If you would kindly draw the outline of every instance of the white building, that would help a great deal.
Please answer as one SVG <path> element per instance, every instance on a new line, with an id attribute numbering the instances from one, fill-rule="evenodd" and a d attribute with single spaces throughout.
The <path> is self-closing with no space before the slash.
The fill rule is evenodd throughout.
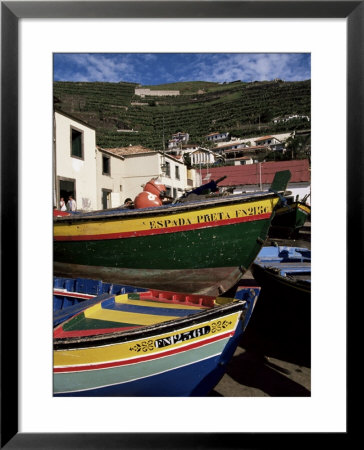
<path id="1" fill-rule="evenodd" d="M 96 178 L 97 200 L 97 209 L 105 209 L 117 207 L 123 204 L 123 191 L 124 161 L 124 157 L 122 156 L 115 155 L 107 150 L 99 148 L 97 148 L 96 154 L 97 161 Z"/>
<path id="2" fill-rule="evenodd" d="M 189 138 L 189 134 L 184 132 L 177 132 L 179 133 L 172 134 L 172 138 L 168 141 L 168 147 L 169 149 L 180 148 L 184 145 L 188 143 Z"/>
<path id="3" fill-rule="evenodd" d="M 281 117 L 277 117 L 272 120 L 273 122 L 274 123 L 287 122 L 294 119 L 304 119 L 308 121 L 310 121 L 310 117 L 306 115 L 298 115 L 296 114 L 294 115 L 285 116 Z"/>
<path id="4" fill-rule="evenodd" d="M 213 164 L 219 160 L 223 161 L 224 158 L 220 155 L 208 149 L 200 148 L 190 152 L 189 154 L 192 166 L 193 165 L 200 165 Z"/>
<path id="5" fill-rule="evenodd" d="M 187 168 L 184 163 L 182 158 L 177 158 L 159 151 L 152 150 L 139 146 L 129 146 L 129 147 L 106 149 L 109 153 L 123 158 L 123 168 L 122 183 L 120 187 L 121 196 L 123 200 L 128 197 L 133 200 L 143 189 L 144 185 L 153 178 L 158 178 L 160 182 L 166 186 L 167 191 L 167 195 L 173 198 L 179 197 L 185 190 L 195 186 L 195 180 L 194 175 L 191 175 L 190 170 L 187 174 Z"/>
<path id="6" fill-rule="evenodd" d="M 274 145 L 281 144 L 281 141 L 275 137 L 270 135 L 268 136 L 264 136 L 254 140 L 256 146 L 265 145 L 270 146 Z"/>
<path id="7" fill-rule="evenodd" d="M 126 198 L 134 199 L 143 189 L 144 185 L 153 178 L 158 178 L 166 187 L 168 197 L 177 198 L 185 191 L 195 187 L 200 184 L 200 179 L 196 171 L 187 169 L 182 157 L 175 157 L 159 151 L 150 150 L 139 146 L 131 146 L 123 148 L 104 149 L 96 146 L 96 134 L 95 129 L 78 119 L 59 111 L 54 111 L 54 204 L 58 209 L 61 196 L 67 203 L 68 196 L 72 195 L 77 204 L 77 210 L 90 211 L 117 207 L 123 205 Z"/>
<path id="8" fill-rule="evenodd" d="M 229 135 L 229 133 L 227 132 L 219 133 L 221 132 L 213 132 L 206 136 L 206 139 L 209 141 L 213 142 L 222 141 L 228 139 Z"/>
<path id="9" fill-rule="evenodd" d="M 83 122 L 63 112 L 54 111 L 54 156 L 53 160 L 54 180 L 54 202 L 55 206 L 59 207 L 59 201 L 62 196 L 67 203 L 68 196 L 72 195 L 76 201 L 77 205 L 77 209 L 90 210 L 97 209 L 97 198 L 95 174 L 96 174 L 96 134 L 95 129 Z"/>

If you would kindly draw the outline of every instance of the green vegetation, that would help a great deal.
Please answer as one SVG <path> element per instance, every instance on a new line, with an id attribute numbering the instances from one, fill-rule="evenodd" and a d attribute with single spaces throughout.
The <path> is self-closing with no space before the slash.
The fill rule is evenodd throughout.
<path id="1" fill-rule="evenodd" d="M 156 86 L 140 86 L 135 83 L 67 82 L 54 82 L 54 95 L 61 101 L 54 106 L 88 123 L 97 129 L 97 144 L 105 148 L 133 145 L 142 145 L 149 148 L 160 149 L 166 146 L 172 134 L 180 131 L 189 133 L 191 142 L 206 145 L 205 136 L 211 132 L 230 132 L 233 136 L 246 138 L 266 134 L 288 132 L 309 127 L 308 122 L 304 120 L 295 120 L 274 124 L 271 120 L 275 117 L 293 114 L 310 116 L 311 82 L 309 80 L 300 82 L 269 81 L 248 83 L 239 81 L 221 84 L 200 81 L 168 84 Z M 148 88 L 152 90 L 180 90 L 181 96 L 148 96 L 144 98 L 135 95 L 135 87 Z M 145 103 L 145 105 L 137 105 L 133 103 Z M 121 130 L 132 130 L 135 132 L 126 132 Z"/>

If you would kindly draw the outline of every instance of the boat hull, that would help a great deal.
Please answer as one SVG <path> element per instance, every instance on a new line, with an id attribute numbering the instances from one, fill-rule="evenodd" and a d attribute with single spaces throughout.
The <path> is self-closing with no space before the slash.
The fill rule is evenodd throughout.
<path id="1" fill-rule="evenodd" d="M 272 236 L 276 233 L 284 233 L 290 236 L 298 232 L 304 225 L 307 220 L 309 215 L 311 211 L 310 207 L 304 203 L 299 202 L 295 202 L 290 205 L 284 206 L 277 209 L 274 216 L 272 220 L 271 227 L 269 231 L 269 235 Z"/>
<path id="2" fill-rule="evenodd" d="M 210 392 L 224 374 L 226 367 L 234 352 L 247 322 L 245 319 L 252 309 L 244 309 L 245 302 L 238 302 L 195 315 L 190 318 L 167 323 L 159 326 L 146 328 L 145 334 L 141 331 L 131 334 L 125 338 L 121 337 L 107 341 L 103 335 L 99 343 L 89 342 L 85 339 L 74 345 L 55 339 L 54 344 L 54 396 L 203 396 Z"/>
<path id="3" fill-rule="evenodd" d="M 118 268 L 72 264 L 54 262 L 54 273 L 62 277 L 74 277 L 100 279 L 105 282 L 114 283 L 119 283 L 156 289 L 172 290 L 180 292 L 187 292 L 195 294 L 200 294 L 216 296 L 225 292 L 238 283 L 246 269 L 239 267 L 229 267 L 197 269 L 185 269 L 181 270 L 171 269 L 140 269 Z"/>
<path id="4" fill-rule="evenodd" d="M 148 214 L 135 212 L 129 214 L 62 217 L 54 222 L 54 261 L 62 263 L 118 268 L 139 269 L 191 269 L 241 266 L 248 267 L 258 253 L 267 236 L 273 211 L 278 199 L 272 195 L 226 200 L 217 206 L 210 202 L 198 202 L 177 207 L 149 209 Z"/>
<path id="5" fill-rule="evenodd" d="M 130 373 L 132 378 L 122 382 L 115 381 L 127 376 L 120 370 L 107 375 L 111 378 L 110 385 L 70 393 L 56 394 L 55 396 L 89 397 L 96 396 L 117 396 L 134 397 L 141 396 L 145 397 L 190 396 L 206 396 L 216 385 L 225 373 L 227 364 L 232 357 L 241 336 L 239 329 L 234 337 L 230 338 L 230 342 L 224 341 L 206 346 L 202 349 L 192 350 L 180 355 L 167 357 L 157 363 L 145 364 L 143 368 Z M 78 383 L 82 384 L 86 382 L 84 377 L 80 377 Z M 99 375 L 94 373 L 91 378 L 95 381 Z M 56 387 L 60 382 L 56 376 L 54 380 Z M 103 383 L 107 376 L 103 373 Z M 225 344 L 225 350 L 222 349 Z"/>
<path id="6" fill-rule="evenodd" d="M 295 303 L 297 308 L 302 307 L 302 311 L 306 311 L 309 315 L 310 311 L 311 289 L 311 285 L 307 283 L 298 281 L 293 278 L 290 278 L 280 275 L 271 269 L 263 267 L 259 264 L 253 263 L 251 270 L 254 277 L 258 284 L 262 286 L 264 290 L 270 290 L 279 293 L 279 295 Z"/>

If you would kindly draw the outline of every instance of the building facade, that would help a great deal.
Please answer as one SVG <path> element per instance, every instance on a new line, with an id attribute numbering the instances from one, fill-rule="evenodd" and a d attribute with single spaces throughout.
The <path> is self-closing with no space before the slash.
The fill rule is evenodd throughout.
<path id="1" fill-rule="evenodd" d="M 96 132 L 94 128 L 71 116 L 62 112 L 54 111 L 54 168 L 54 194 L 53 196 L 54 206 L 59 207 L 60 198 L 63 197 L 66 202 L 71 194 L 77 203 L 77 209 L 88 210 L 92 210 L 97 209 L 97 199 L 95 175 L 96 171 Z"/>
<path id="2" fill-rule="evenodd" d="M 145 184 L 153 178 L 158 178 L 159 181 L 166 186 L 167 195 L 172 198 L 177 198 L 188 188 L 187 169 L 183 161 L 157 151 L 140 153 L 125 155 L 124 166 L 123 189 L 132 200 L 142 191 Z"/>
<path id="3" fill-rule="evenodd" d="M 123 204 L 123 192 L 124 162 L 124 157 L 115 155 L 104 149 L 97 148 L 96 155 L 97 164 L 96 165 L 96 178 L 97 200 L 97 209 L 105 209 L 118 207 Z"/>

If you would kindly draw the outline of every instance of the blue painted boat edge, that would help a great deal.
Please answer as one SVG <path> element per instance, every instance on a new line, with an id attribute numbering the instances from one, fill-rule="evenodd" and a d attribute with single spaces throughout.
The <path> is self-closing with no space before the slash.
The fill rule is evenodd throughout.
<path id="1" fill-rule="evenodd" d="M 280 262 L 311 261 L 311 250 L 307 248 L 302 247 L 284 246 L 277 246 L 274 245 L 270 246 L 266 246 L 262 247 L 258 254 L 254 262 L 256 263 L 271 262 Z"/>
<path id="2" fill-rule="evenodd" d="M 65 321 L 69 318 L 94 305 L 100 302 L 109 298 L 114 298 L 114 296 L 109 294 L 101 294 L 103 295 L 87 300 L 85 300 L 76 304 L 57 311 L 53 313 L 53 327 L 57 326 Z"/>

